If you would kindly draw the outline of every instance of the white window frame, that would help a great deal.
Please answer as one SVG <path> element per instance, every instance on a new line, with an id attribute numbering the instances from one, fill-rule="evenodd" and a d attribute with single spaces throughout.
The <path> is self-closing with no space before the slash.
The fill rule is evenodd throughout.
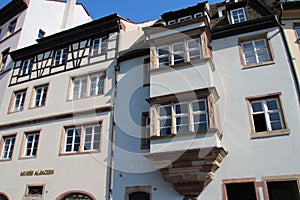
<path id="1" fill-rule="evenodd" d="M 280 119 L 278 120 L 273 120 L 276 122 L 280 122 L 281 129 L 274 129 L 277 130 L 281 130 L 285 128 L 284 125 L 282 113 L 280 106 L 280 104 L 278 98 L 267 98 L 265 99 L 252 101 L 250 102 L 251 108 L 251 113 L 253 124 L 254 131 L 257 133 L 261 132 L 265 132 L 263 131 L 256 132 L 258 131 L 254 130 L 256 129 L 254 121 L 254 115 L 260 114 L 264 114 L 265 121 L 267 130 L 264 131 L 273 131 L 274 131 L 272 127 L 272 121 L 270 118 L 270 114 L 274 113 L 278 113 Z M 267 101 L 273 101 L 271 100 L 275 100 L 278 109 L 274 110 L 269 110 L 268 106 L 267 105 Z M 262 107 L 262 111 L 260 111 L 254 112 L 253 109 L 252 104 L 254 104 L 255 103 L 261 103 Z"/>
<path id="2" fill-rule="evenodd" d="M 209 129 L 208 124 L 209 121 L 208 116 L 208 110 L 207 101 L 205 99 L 201 99 L 199 100 L 191 101 L 191 109 L 192 121 L 193 119 L 192 124 L 192 132 L 196 132 L 194 126 L 197 124 L 201 124 L 205 123 L 206 125 L 206 129 L 202 131 L 204 131 Z M 195 103 L 196 102 L 204 102 L 205 108 L 205 110 L 199 110 L 201 109 L 194 111 L 193 108 L 193 103 Z M 201 115 L 204 114 L 206 115 L 206 118 L 205 122 L 195 122 L 195 115 Z"/>
<path id="3" fill-rule="evenodd" d="M 1 156 L 2 159 L 11 159 L 13 154 L 15 144 L 16 136 L 14 135 L 9 136 L 3 137 L 3 146 Z M 7 151 L 6 149 L 7 146 Z"/>
<path id="4" fill-rule="evenodd" d="M 35 107 L 40 107 L 45 105 L 46 103 L 48 89 L 48 85 L 41 85 L 43 86 L 39 86 L 35 88 L 34 106 Z"/>
<path id="5" fill-rule="evenodd" d="M 246 15 L 245 8 L 236 8 L 238 9 L 230 10 L 230 13 L 232 25 L 233 24 L 239 23 L 247 21 L 247 17 Z M 241 9 L 242 10 L 242 14 L 241 15 L 238 13 Z M 237 17 L 237 19 L 234 19 L 235 13 Z"/>
<path id="6" fill-rule="evenodd" d="M 169 126 L 160 127 L 160 121 L 163 120 L 169 120 L 171 119 L 172 124 L 170 127 L 172 132 L 166 135 L 178 134 L 182 134 L 181 133 L 177 133 L 177 126 L 178 126 L 176 122 L 177 118 L 182 117 L 188 117 L 188 124 L 182 124 L 184 125 L 188 125 L 189 129 L 187 133 L 196 132 L 194 129 L 195 122 L 194 121 L 194 115 L 199 114 L 206 114 L 206 121 L 201 123 L 206 123 L 206 130 L 200 130 L 202 131 L 200 132 L 209 130 L 209 123 L 208 112 L 207 99 L 200 99 L 196 100 L 190 101 L 175 103 L 173 103 L 165 105 L 161 105 L 157 107 L 158 119 L 157 117 L 158 123 L 158 134 L 156 135 L 163 136 L 165 135 L 161 135 L 161 129 Z M 200 101 L 204 101 L 205 103 L 205 108 L 206 110 L 193 111 L 192 105 L 194 102 L 198 102 Z M 176 108 L 175 110 L 176 105 L 180 105 L 181 104 L 185 104 L 187 105 L 188 113 L 176 113 Z M 160 112 L 160 108 L 164 108 L 165 107 L 170 107 L 171 109 L 171 115 L 165 116 L 161 116 Z"/>
<path id="7" fill-rule="evenodd" d="M 92 54 L 93 56 L 106 53 L 107 52 L 108 44 L 108 36 L 103 36 L 105 37 L 98 38 L 93 40 L 92 43 Z"/>
<path id="8" fill-rule="evenodd" d="M 94 74 L 89 76 L 89 91 L 88 95 L 91 96 L 95 96 L 103 94 L 104 88 L 104 75 L 102 74 Z M 95 84 L 91 81 L 95 78 L 96 78 L 96 82 Z M 93 91 L 95 92 L 92 92 Z"/>
<path id="9" fill-rule="evenodd" d="M 99 123 L 85 124 L 73 127 L 67 127 L 65 128 L 64 137 L 64 144 L 63 153 L 67 153 L 65 154 L 72 153 L 92 152 L 96 152 L 100 151 L 101 147 L 102 127 L 102 122 L 97 122 Z M 92 130 L 91 134 L 87 135 L 87 128 L 92 128 Z M 68 143 L 68 138 L 72 138 L 72 141 Z M 87 143 L 90 143 L 90 148 L 85 148 L 87 147 Z M 99 127 L 99 132 L 96 132 L 96 127 Z M 87 141 L 87 136 L 90 136 L 90 141 Z M 70 130 L 72 134 L 68 136 Z M 67 146 L 71 148 L 68 150 Z M 80 141 L 76 142 L 76 139 Z M 98 134 L 98 139 L 97 137 Z"/>
<path id="10" fill-rule="evenodd" d="M 23 91 L 14 92 L 14 96 L 15 96 L 14 100 L 13 109 L 12 111 L 14 112 L 16 111 L 20 111 L 24 109 L 24 105 L 26 96 L 26 92 L 25 90 Z"/>
<path id="11" fill-rule="evenodd" d="M 78 99 L 83 98 L 87 96 L 87 77 L 78 77 L 80 78 L 76 78 L 72 80 L 72 99 Z M 77 89 L 75 88 L 78 88 L 78 91 Z M 75 90 L 76 89 L 76 92 Z"/>
<path id="12" fill-rule="evenodd" d="M 37 153 L 39 138 L 39 132 L 35 132 L 33 133 L 27 133 L 26 136 L 26 140 L 24 148 L 24 157 L 34 157 L 38 154 Z M 29 141 L 29 137 L 32 137 L 32 141 Z M 29 149 L 29 154 L 27 153 L 28 151 Z"/>
<path id="13" fill-rule="evenodd" d="M 30 59 L 24 60 L 22 66 L 21 70 L 21 74 L 19 75 L 28 75 L 31 71 L 33 64 L 33 60 L 32 58 Z"/>
<path id="14" fill-rule="evenodd" d="M 198 18 L 204 16 L 203 12 L 198 12 L 200 13 L 195 13 L 194 16 L 194 18 Z"/>
<path id="15" fill-rule="evenodd" d="M 190 15 L 188 16 L 182 17 L 178 19 L 178 23 L 190 20 L 192 19 L 192 15 Z"/>
<path id="16" fill-rule="evenodd" d="M 67 48 L 62 48 L 64 49 L 60 49 L 55 52 L 54 62 L 54 66 L 57 66 L 65 64 L 67 62 L 68 50 Z"/>
<path id="17" fill-rule="evenodd" d="M 180 43 L 183 43 L 184 49 L 182 53 L 183 53 L 183 59 L 184 59 L 182 63 L 185 62 L 190 62 L 194 60 L 196 60 L 191 58 L 191 52 L 198 52 L 197 54 L 197 58 L 202 59 L 201 41 L 200 38 L 194 38 L 196 39 L 185 40 L 181 42 L 177 42 L 169 45 L 166 45 L 158 47 L 157 48 L 156 53 L 157 51 L 157 68 L 165 67 L 167 66 L 174 65 L 174 55 L 173 46 Z M 160 58 L 168 58 L 168 63 L 169 64 L 160 62 Z M 192 43 L 196 43 L 198 44 L 197 47 L 191 48 L 189 48 L 189 44 Z M 166 53 L 164 54 L 159 55 L 159 51 L 162 50 L 166 51 Z"/>
<path id="18" fill-rule="evenodd" d="M 176 24 L 177 23 L 176 20 L 170 20 L 169 22 L 168 20 L 168 25 Z"/>
<path id="19" fill-rule="evenodd" d="M 5 66 L 6 65 L 9 53 L 9 50 L 7 49 L 3 51 L 0 56 L 0 63 L 1 61 L 0 66 L 0 72 L 4 70 Z"/>
<path id="20" fill-rule="evenodd" d="M 180 42 L 172 44 L 172 52 L 171 65 L 175 65 L 175 62 L 176 64 L 183 63 L 184 63 L 186 59 L 185 58 L 185 43 L 183 42 Z M 175 51 L 174 45 L 175 46 L 177 45 L 182 45 L 183 49 L 182 47 L 182 50 Z M 175 56 L 176 55 L 181 56 L 181 59 L 174 60 L 176 59 Z M 177 61 L 178 63 L 176 63 Z"/>
<path id="21" fill-rule="evenodd" d="M 84 147 L 83 151 L 96 151 L 100 149 L 101 139 L 101 126 L 100 124 L 96 124 L 94 125 L 87 125 L 83 127 L 84 131 Z M 87 145 L 87 128 L 92 128 L 91 139 L 88 143 L 90 143 L 90 148 L 88 149 L 86 149 Z M 98 133 L 95 131 L 96 127 L 99 127 L 99 133 Z M 95 143 L 98 143 L 98 147 L 96 146 L 95 148 Z M 99 139 L 96 139 L 96 135 L 98 135 Z"/>
<path id="22" fill-rule="evenodd" d="M 105 74 L 103 73 L 93 73 L 95 74 L 90 74 L 78 77 L 72 78 L 71 89 L 72 89 L 71 92 L 70 99 L 74 99 L 72 100 L 95 96 L 102 95 L 104 94 L 105 82 Z M 97 80 L 96 81 L 94 84 L 93 80 Z"/>
<path id="23" fill-rule="evenodd" d="M 241 43 L 245 65 L 253 65 L 266 62 L 271 61 L 271 57 L 269 51 L 269 47 L 267 42 L 265 38 L 263 38 L 259 39 L 246 41 Z M 253 52 L 255 60 L 255 63 L 248 63 L 246 57 L 246 53 L 248 53 L 249 52 Z M 260 61 L 259 57 L 259 53 L 258 52 L 264 50 L 262 51 L 266 51 L 267 55 L 266 53 L 267 58 L 266 61 Z M 253 50 L 249 51 L 245 51 L 244 45 L 248 43 L 252 44 Z M 265 47 L 260 49 L 256 47 L 256 42 L 258 42 L 259 41 L 263 41 Z"/>
<path id="24" fill-rule="evenodd" d="M 173 108 L 172 104 L 168 104 L 170 105 L 166 105 L 160 106 L 158 108 L 158 127 L 159 135 L 162 136 L 166 136 L 164 135 L 162 135 L 160 130 L 163 128 L 167 128 L 169 127 L 171 128 L 171 132 L 170 133 L 166 133 L 166 135 L 170 135 L 172 134 L 172 128 L 173 122 L 171 122 L 171 126 L 165 126 L 161 127 L 160 125 L 160 121 L 161 121 L 165 120 L 163 121 L 169 120 L 173 121 L 172 116 L 173 115 L 172 112 L 173 112 L 172 109 L 173 111 L 172 106 Z M 165 107 L 170 107 L 171 111 L 171 115 L 169 115 L 161 116 L 160 108 L 164 108 Z"/>
<path id="25" fill-rule="evenodd" d="M 184 102 L 180 103 L 175 103 L 174 106 L 174 112 L 175 124 L 175 128 L 174 130 L 175 134 L 179 134 L 186 133 L 190 132 L 190 123 L 189 123 L 191 120 L 189 114 L 189 110 L 190 110 L 189 106 L 190 106 L 188 102 Z M 187 108 L 187 112 L 186 113 L 180 112 L 182 113 L 176 113 L 176 106 L 180 106 L 181 107 L 180 105 L 182 105 L 185 104 Z M 181 124 L 177 125 L 177 119 L 185 117 L 188 119 L 188 123 L 186 124 Z M 188 131 L 186 132 L 179 132 L 178 130 L 178 126 L 180 131 L 180 127 L 182 127 L 183 126 L 188 126 Z"/>

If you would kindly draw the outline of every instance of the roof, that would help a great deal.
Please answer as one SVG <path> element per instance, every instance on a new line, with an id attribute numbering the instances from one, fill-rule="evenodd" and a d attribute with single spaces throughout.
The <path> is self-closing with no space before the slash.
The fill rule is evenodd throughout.
<path id="1" fill-rule="evenodd" d="M 28 8 L 29 0 L 12 0 L 11 2 L 6 5 L 2 8 L 0 10 L 0 26 L 2 25 L 14 17 L 21 12 Z"/>
<path id="2" fill-rule="evenodd" d="M 120 30 L 119 21 L 122 17 L 117 14 L 112 14 L 107 16 L 79 26 L 57 33 L 37 40 L 38 43 L 18 50 L 11 52 L 10 54 L 13 60 L 17 60 L 30 57 L 33 55 L 53 49 L 57 49 L 62 48 L 71 43 L 95 36 L 103 35 Z"/>

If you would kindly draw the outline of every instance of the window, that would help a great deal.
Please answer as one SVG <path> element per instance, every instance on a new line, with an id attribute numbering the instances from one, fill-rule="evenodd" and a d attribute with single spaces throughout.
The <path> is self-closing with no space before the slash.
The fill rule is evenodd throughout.
<path id="1" fill-rule="evenodd" d="M 238 200 L 242 199 L 253 200 L 257 200 L 256 190 L 255 187 L 254 182 L 246 182 L 242 183 L 230 183 L 226 184 L 226 186 L 227 200 Z"/>
<path id="2" fill-rule="evenodd" d="M 92 43 L 92 55 L 96 55 L 105 53 L 107 52 L 108 38 L 106 35 L 105 37 L 94 39 Z"/>
<path id="3" fill-rule="evenodd" d="M 264 64 L 270 62 L 272 59 L 271 53 L 269 45 L 267 41 L 266 35 L 262 35 L 254 37 L 247 39 L 242 39 L 240 45 L 241 45 L 243 61 L 243 65 L 247 66 L 251 66 L 260 64 Z"/>
<path id="4" fill-rule="evenodd" d="M 37 153 L 38 144 L 39 140 L 39 132 L 34 132 L 30 133 L 26 133 L 25 136 L 26 142 L 25 140 L 24 148 L 24 152 L 23 156 L 26 157 L 35 157 Z"/>
<path id="5" fill-rule="evenodd" d="M 43 198 L 44 190 L 44 185 L 27 185 L 26 193 L 25 196 L 24 200 L 30 200 L 34 199 L 37 200 L 41 200 Z"/>
<path id="6" fill-rule="evenodd" d="M 56 66 L 65 64 L 67 59 L 67 51 L 68 51 L 66 47 L 65 49 L 61 49 L 56 51 L 55 53 L 54 64 Z"/>
<path id="7" fill-rule="evenodd" d="M 13 34 L 15 31 L 17 20 L 15 20 L 11 22 L 8 27 L 7 33 L 7 37 Z"/>
<path id="8" fill-rule="evenodd" d="M 3 51 L 0 55 L 0 62 L 1 60 L 0 65 L 0 71 L 3 71 L 5 67 L 9 53 L 9 49 L 7 49 Z"/>
<path id="9" fill-rule="evenodd" d="M 48 85 L 45 85 L 41 86 L 35 87 L 35 91 L 34 102 L 33 107 L 40 107 L 45 105 L 46 101 L 47 93 L 48 89 Z"/>
<path id="10" fill-rule="evenodd" d="M 142 114 L 142 125 L 141 129 L 142 127 L 141 143 L 141 149 L 149 149 L 150 147 L 150 138 L 149 140 L 150 134 L 150 119 L 149 114 L 150 113 L 146 112 Z"/>
<path id="11" fill-rule="evenodd" d="M 125 188 L 125 200 L 148 200 L 152 199 L 152 197 L 151 190 L 152 190 L 151 186 L 130 186 Z"/>
<path id="12" fill-rule="evenodd" d="M 296 26 L 295 28 L 297 36 L 298 43 L 300 43 L 300 26 Z"/>
<path id="13" fill-rule="evenodd" d="M 266 97 L 256 98 L 248 98 L 250 107 L 251 118 L 252 124 L 252 136 L 272 136 L 277 134 L 275 133 L 282 134 L 289 130 L 287 130 L 283 132 L 277 132 L 286 128 L 280 101 L 279 97 L 279 93 L 278 95 L 267 95 Z"/>
<path id="14" fill-rule="evenodd" d="M 171 25 L 176 23 L 176 20 L 170 20 L 172 21 L 168 21 L 168 25 Z"/>
<path id="15" fill-rule="evenodd" d="M 84 194 L 78 193 L 75 193 L 71 194 L 63 198 L 62 200 L 92 200 L 92 198 Z"/>
<path id="16" fill-rule="evenodd" d="M 158 47 L 157 50 L 158 64 L 159 62 L 158 68 L 166 66 L 179 64 L 185 62 L 190 62 L 196 60 L 202 59 L 200 38 L 196 38 L 198 39 L 189 40 L 172 44 L 173 45 L 167 46 Z"/>
<path id="17" fill-rule="evenodd" d="M 72 81 L 72 99 L 78 99 L 90 96 L 94 96 L 103 94 L 104 90 L 104 81 L 105 77 L 104 74 L 100 73 L 102 74 L 93 74 L 75 78 Z"/>
<path id="18" fill-rule="evenodd" d="M 194 18 L 202 17 L 203 16 L 203 12 L 198 13 L 194 14 Z"/>
<path id="19" fill-rule="evenodd" d="M 2 152 L 1 157 L 3 159 L 11 159 L 12 157 L 15 144 L 16 135 L 9 135 L 11 136 L 7 136 L 3 137 L 2 146 L 1 144 L 2 148 Z"/>
<path id="20" fill-rule="evenodd" d="M 75 127 L 66 128 L 65 130 L 64 141 L 64 148 L 63 152 L 68 153 L 73 153 L 89 151 L 99 151 L 100 149 L 101 129 L 101 125 L 99 124 L 93 124 L 89 125 L 83 125 Z"/>
<path id="21" fill-rule="evenodd" d="M 7 200 L 9 199 L 5 196 L 7 195 L 2 194 L 0 194 L 0 200 Z"/>
<path id="22" fill-rule="evenodd" d="M 198 100 L 185 102 L 168 105 L 159 106 L 158 109 L 159 133 L 160 136 L 168 135 L 173 134 L 179 134 L 193 132 L 199 132 L 208 130 L 208 121 L 207 104 L 205 99 Z"/>
<path id="23" fill-rule="evenodd" d="M 33 59 L 29 59 L 24 61 L 23 62 L 21 70 L 21 74 L 19 75 L 27 75 L 31 73 L 31 71 L 33 64 Z"/>
<path id="24" fill-rule="evenodd" d="M 297 182 L 297 180 L 290 180 L 288 181 L 273 181 L 267 182 L 267 184 L 269 200 L 280 200 L 284 199 L 289 200 L 300 200 L 299 192 L 299 188 Z"/>
<path id="25" fill-rule="evenodd" d="M 44 31 L 40 29 L 38 33 L 38 39 L 40 39 L 44 37 L 45 36 L 45 32 Z"/>
<path id="26" fill-rule="evenodd" d="M 13 105 L 11 111 L 12 112 L 20 111 L 24 109 L 24 105 L 26 93 L 26 90 L 22 90 L 20 91 L 14 92 L 13 97 Z"/>
<path id="27" fill-rule="evenodd" d="M 192 19 L 192 16 L 186 16 L 181 18 L 180 19 L 179 17 L 178 22 L 182 22 Z"/>
<path id="28" fill-rule="evenodd" d="M 135 192 L 130 194 L 129 195 L 129 200 L 142 200 L 140 199 L 146 200 L 150 200 L 150 194 L 145 192 Z"/>
<path id="29" fill-rule="evenodd" d="M 231 19 L 232 24 L 234 24 L 242 22 L 247 21 L 246 15 L 245 13 L 245 9 L 243 8 L 238 8 L 240 9 L 235 9 L 230 11 Z"/>

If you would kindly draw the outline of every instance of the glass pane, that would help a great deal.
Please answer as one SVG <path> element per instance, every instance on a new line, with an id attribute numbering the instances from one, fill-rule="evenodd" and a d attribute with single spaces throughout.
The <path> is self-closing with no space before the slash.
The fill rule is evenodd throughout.
<path id="1" fill-rule="evenodd" d="M 188 133 L 189 131 L 189 125 L 180 125 L 182 126 L 177 126 L 176 129 L 177 133 Z"/>
<path id="2" fill-rule="evenodd" d="M 254 113 L 257 112 L 259 112 L 263 111 L 263 107 L 261 102 L 253 102 L 255 103 L 251 103 L 252 109 Z"/>
<path id="3" fill-rule="evenodd" d="M 278 130 L 282 129 L 282 126 L 280 121 L 275 121 L 277 122 L 271 122 L 272 131 L 273 130 Z"/>
<path id="4" fill-rule="evenodd" d="M 165 116 L 171 116 L 171 106 L 165 106 L 163 107 L 159 107 L 159 115 L 160 117 Z"/>
<path id="5" fill-rule="evenodd" d="M 242 43 L 243 50 L 244 52 L 247 51 L 254 51 L 254 48 L 252 42 L 244 42 L 246 43 Z"/>
<path id="6" fill-rule="evenodd" d="M 269 116 L 270 116 L 270 120 L 273 121 L 280 121 L 280 114 L 278 113 L 270 113 Z"/>
<path id="7" fill-rule="evenodd" d="M 256 40 L 255 43 L 256 48 L 259 49 L 263 49 L 261 48 L 265 49 L 266 47 L 266 45 L 265 40 Z"/>
<path id="8" fill-rule="evenodd" d="M 196 101 L 192 102 L 192 107 L 193 111 L 206 111 L 206 101 L 204 100 L 199 100 L 201 101 Z"/>
<path id="9" fill-rule="evenodd" d="M 263 114 L 257 114 L 253 115 L 254 124 L 255 128 L 255 131 L 258 132 L 267 131 L 267 127 L 265 117 L 266 116 L 262 113 Z"/>
<path id="10" fill-rule="evenodd" d="M 160 120 L 160 127 L 172 126 L 172 120 L 170 119 L 166 119 L 164 120 Z"/>
<path id="11" fill-rule="evenodd" d="M 274 98 L 273 100 L 268 100 L 267 103 L 268 110 L 278 110 L 278 107 L 277 102 Z"/>
<path id="12" fill-rule="evenodd" d="M 258 51 L 257 50 L 257 54 L 259 62 L 265 62 L 270 60 L 268 53 L 269 52 L 265 49 L 263 49 Z"/>
<path id="13" fill-rule="evenodd" d="M 194 130 L 195 132 L 206 131 L 207 129 L 207 123 L 200 123 L 198 124 L 194 124 Z"/>
<path id="14" fill-rule="evenodd" d="M 161 136 L 170 135 L 171 133 L 171 127 L 166 127 L 168 128 L 161 128 L 160 130 L 160 134 Z"/>
<path id="15" fill-rule="evenodd" d="M 173 47 L 173 52 L 182 51 L 184 50 L 184 46 L 183 43 L 177 43 L 179 44 L 174 44 Z"/>
<path id="16" fill-rule="evenodd" d="M 184 104 L 175 104 L 175 110 L 176 114 L 188 113 L 188 104 L 186 103 L 182 103 Z"/>
<path id="17" fill-rule="evenodd" d="M 185 124 L 189 124 L 189 121 L 187 116 L 185 117 L 177 117 L 176 120 L 176 125 Z"/>
<path id="18" fill-rule="evenodd" d="M 194 117 L 194 123 L 202 122 L 206 122 L 207 120 L 207 115 L 205 114 L 196 114 L 192 116 Z"/>
<path id="19" fill-rule="evenodd" d="M 164 55 L 168 55 L 169 53 L 169 47 L 163 47 L 158 49 L 158 54 L 159 56 Z"/>

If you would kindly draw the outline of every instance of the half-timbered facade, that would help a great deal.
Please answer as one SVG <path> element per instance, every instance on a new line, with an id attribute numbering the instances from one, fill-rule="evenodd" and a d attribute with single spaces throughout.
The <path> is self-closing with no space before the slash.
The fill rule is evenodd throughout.
<path id="1" fill-rule="evenodd" d="M 8 86 L 4 93 L 5 100 L 1 106 L 1 123 L 0 127 L 1 139 L 1 149 L 0 170 L 7 173 L 1 175 L 2 182 L 0 194 L 5 195 L 9 199 L 91 199 L 95 200 L 108 198 L 110 192 L 107 186 L 110 179 L 110 145 L 113 122 L 114 82 L 114 73 L 117 62 L 118 51 L 128 48 L 142 34 L 141 27 L 115 14 L 112 14 L 89 23 L 40 39 L 37 44 L 12 52 L 11 56 L 15 60 Z"/>

